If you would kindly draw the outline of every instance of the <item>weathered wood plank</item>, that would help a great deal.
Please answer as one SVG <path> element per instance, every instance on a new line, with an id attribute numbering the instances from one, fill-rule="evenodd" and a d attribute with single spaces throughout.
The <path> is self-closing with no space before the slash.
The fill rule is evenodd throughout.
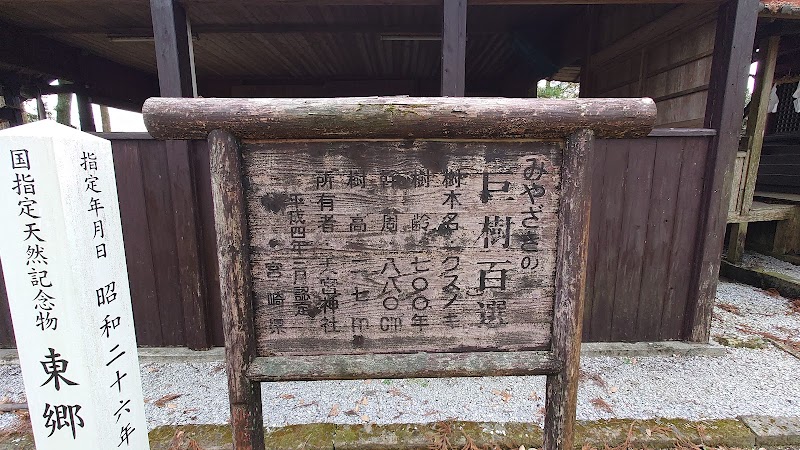
<path id="1" fill-rule="evenodd" d="M 202 241 L 201 247 L 203 263 L 203 273 L 207 298 L 207 317 L 212 346 L 224 346 L 224 336 L 222 328 L 222 303 L 219 290 L 218 257 L 215 228 L 214 223 L 213 198 L 211 187 L 210 160 L 210 154 L 207 141 L 194 141 L 192 154 L 193 160 L 194 177 L 197 182 L 196 189 L 200 215 L 198 224 Z"/>
<path id="2" fill-rule="evenodd" d="M 607 152 L 606 147 L 607 140 L 598 140 L 594 142 L 593 153 L 593 160 L 594 168 L 593 173 L 598 174 L 592 178 L 592 203 L 591 207 L 594 214 L 590 226 L 587 272 L 586 296 L 584 304 L 583 332 L 584 340 L 592 340 L 592 319 L 595 297 L 597 293 L 595 286 L 597 275 L 598 262 L 603 249 L 600 244 L 602 238 L 599 218 L 603 209 L 605 193 L 604 188 L 605 178 L 603 174 Z"/>
<path id="3" fill-rule="evenodd" d="M 705 176 L 705 187 L 700 209 L 701 213 L 698 237 L 702 236 L 695 251 L 697 256 L 693 264 L 695 273 L 690 284 L 690 316 L 686 318 L 685 339 L 695 342 L 709 342 L 711 319 L 724 237 L 733 164 L 737 150 L 743 114 L 744 96 L 758 16 L 758 0 L 730 0 L 719 8 L 717 32 L 704 127 L 717 129 L 718 133 L 712 140 Z"/>
<path id="4" fill-rule="evenodd" d="M 517 376 L 550 374 L 559 371 L 563 366 L 550 352 L 540 351 L 513 352 L 415 353 L 383 355 L 274 356 L 270 357 L 257 357 L 250 366 L 247 373 L 249 379 L 262 382 L 277 381 L 334 380 L 351 379 L 379 379 L 433 377 L 496 376 Z"/>
<path id="5" fill-rule="evenodd" d="M 264 448 L 262 409 L 260 385 L 247 379 L 246 372 L 255 355 L 255 337 L 253 317 L 246 209 L 242 179 L 241 155 L 238 142 L 234 136 L 222 130 L 215 130 L 208 135 L 211 159 L 212 188 L 219 257 L 220 288 L 223 301 L 223 327 L 225 336 L 226 362 L 233 433 L 233 442 L 235 450 L 260 450 Z"/>
<path id="6" fill-rule="evenodd" d="M 600 240 L 598 246 L 596 265 L 593 281 L 593 296 L 591 320 L 592 341 L 608 341 L 611 337 L 615 300 L 615 291 L 621 236 L 620 218 L 624 212 L 623 203 L 625 188 L 625 179 L 628 155 L 630 145 L 629 141 L 604 141 L 606 155 L 603 170 L 597 172 L 604 178 L 602 207 L 596 210 L 597 214 L 593 218 L 599 231 Z"/>
<path id="7" fill-rule="evenodd" d="M 642 267 L 641 286 L 637 296 L 639 303 L 636 326 L 636 341 L 660 341 L 662 310 L 669 294 L 667 290 L 668 268 L 672 256 L 669 251 L 672 247 L 674 223 L 678 214 L 687 214 L 684 210 L 679 210 L 678 195 L 681 181 L 680 172 L 683 149 L 686 143 L 686 139 L 673 139 L 663 138 L 656 141 L 656 149 L 650 198 L 646 237 L 644 244 L 644 253 L 640 262 Z"/>
<path id="8" fill-rule="evenodd" d="M 697 213 L 700 209 L 704 186 L 704 177 L 710 144 L 708 138 L 687 138 L 682 153 L 679 180 L 678 200 L 679 212 L 673 221 L 672 244 L 669 250 L 668 283 L 664 289 L 667 294 L 661 313 L 661 330 L 660 335 L 662 340 L 684 340 L 684 327 L 686 315 L 692 312 L 686 309 L 689 301 L 691 276 L 696 269 L 690 264 L 699 241 L 702 237 L 698 235 L 699 218 Z"/>
<path id="9" fill-rule="evenodd" d="M 204 260 L 201 258 L 199 213 L 195 187 L 194 171 L 192 164 L 190 141 L 166 141 L 166 150 L 176 242 L 176 252 L 179 276 L 180 296 L 183 309 L 183 322 L 186 345 L 195 351 L 211 348 L 207 316 L 206 284 L 203 275 Z"/>
<path id="10" fill-rule="evenodd" d="M 556 273 L 556 287 L 552 350 L 556 360 L 564 364 L 564 369 L 553 375 L 548 375 L 547 380 L 543 450 L 572 449 L 580 365 L 579 365 L 585 291 L 591 199 L 590 190 L 592 175 L 592 150 L 594 138 L 592 130 L 579 130 L 568 138 L 563 160 L 562 177 L 561 217 L 559 222 L 558 267 Z"/>
<path id="11" fill-rule="evenodd" d="M 158 293 L 151 240 L 151 236 L 147 213 L 147 206 L 139 145 L 134 141 L 119 141 L 112 143 L 112 148 L 124 241 L 132 303 L 133 314 L 136 324 L 137 344 L 164 346 L 161 324 Z"/>
<path id="12" fill-rule="evenodd" d="M 425 138 L 443 139 L 562 138 L 581 128 L 592 128 L 598 137 L 641 137 L 651 131 L 656 111 L 651 99 L 578 99 L 570 100 L 431 97 L 351 97 L 346 98 L 296 99 L 184 99 L 152 98 L 147 101 L 143 110 L 148 131 L 158 139 L 204 139 L 212 129 L 227 129 L 241 139 L 392 139 Z"/>
<path id="13" fill-rule="evenodd" d="M 158 298 L 158 307 L 161 317 L 166 317 L 183 320 L 183 310 L 180 287 L 176 282 L 179 278 L 175 229 L 165 146 L 158 141 L 145 141 L 139 143 L 139 154 L 142 171 L 142 187 L 144 191 L 150 246 L 152 253 L 152 267 Z M 169 321 L 161 321 L 161 333 L 164 345 L 181 345 L 185 343 L 183 326 L 177 326 Z"/>
<path id="14" fill-rule="evenodd" d="M 540 141 L 503 142 L 310 142 L 247 143 L 244 152 L 253 281 L 255 295 L 258 354 L 382 353 L 415 351 L 484 350 L 525 350 L 547 348 L 550 341 L 560 188 L 561 143 Z M 274 167 L 287 168 L 276 173 Z"/>
<path id="15" fill-rule="evenodd" d="M 638 313 L 647 306 L 641 303 L 646 300 L 641 297 L 641 275 L 644 267 L 642 263 L 647 239 L 647 226 L 653 176 L 653 168 L 656 151 L 656 143 L 653 139 L 644 141 L 628 141 L 629 145 L 636 148 L 629 148 L 625 179 L 625 194 L 623 198 L 623 211 L 621 223 L 621 235 L 619 243 L 619 254 L 614 294 L 614 314 L 612 320 L 611 340 L 627 342 L 635 340 L 638 333 L 636 326 Z"/>

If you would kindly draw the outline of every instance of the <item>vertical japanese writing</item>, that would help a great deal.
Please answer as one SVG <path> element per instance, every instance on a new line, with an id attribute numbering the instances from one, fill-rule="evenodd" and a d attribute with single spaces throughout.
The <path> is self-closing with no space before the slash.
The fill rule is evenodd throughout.
<path id="1" fill-rule="evenodd" d="M 49 276 L 47 251 L 46 250 L 48 231 L 42 229 L 42 215 L 37 206 L 36 181 L 32 172 L 32 154 L 26 149 L 11 149 L 10 155 L 13 178 L 11 185 L 11 189 L 16 196 L 18 209 L 17 216 L 22 218 L 20 231 L 22 239 L 27 245 L 25 255 L 20 255 L 19 261 L 25 261 L 32 288 L 32 298 L 35 326 L 42 331 L 57 331 L 59 321 L 56 311 L 56 304 L 55 289 Z"/>

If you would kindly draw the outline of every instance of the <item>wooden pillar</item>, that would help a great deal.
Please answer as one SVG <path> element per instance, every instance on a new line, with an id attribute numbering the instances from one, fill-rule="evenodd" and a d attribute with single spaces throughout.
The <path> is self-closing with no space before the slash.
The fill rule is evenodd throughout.
<path id="1" fill-rule="evenodd" d="M 41 94 L 38 94 L 36 98 L 37 106 L 37 116 L 39 120 L 42 120 L 47 119 L 47 112 Z"/>
<path id="2" fill-rule="evenodd" d="M 197 93 L 191 32 L 191 27 L 183 7 L 174 0 L 150 0 L 160 92 L 162 97 L 196 97 Z"/>
<path id="3" fill-rule="evenodd" d="M 702 194 L 697 241 L 684 332 L 685 339 L 694 342 L 708 342 L 728 210 L 732 172 L 742 124 L 744 99 L 751 58 L 759 8 L 759 0 L 729 0 L 719 7 L 719 11 L 704 126 L 717 131 L 710 144 L 706 162 L 704 190 Z"/>
<path id="4" fill-rule="evenodd" d="M 85 93 L 78 91 L 76 94 L 77 107 L 79 118 L 80 129 L 85 132 L 94 132 L 96 130 L 91 103 L 89 98 Z"/>
<path id="5" fill-rule="evenodd" d="M 0 120 L 7 120 L 10 126 L 16 126 L 24 123 L 23 112 L 20 90 L 20 83 L 13 81 L 8 81 L 2 83 L 2 93 L 5 106 L 0 109 L 2 111 L 2 115 L 0 115 Z"/>
<path id="6" fill-rule="evenodd" d="M 176 244 L 179 267 L 181 300 L 184 314 L 184 330 L 187 346 L 193 349 L 208 349 L 211 345 L 211 331 L 208 313 L 205 264 L 216 264 L 216 261 L 203 262 L 202 253 L 201 224 L 197 199 L 197 185 L 190 141 L 172 140 L 167 142 L 168 148 L 167 157 L 176 235 Z M 190 23 L 183 7 L 174 0 L 150 0 L 160 92 L 162 97 L 197 97 Z"/>
<path id="7" fill-rule="evenodd" d="M 748 216 L 752 205 L 759 165 L 768 112 L 769 98 L 772 86 L 780 41 L 780 36 L 771 36 L 761 40 L 759 45 L 758 68 L 756 73 L 754 90 L 750 104 L 746 133 L 747 144 L 746 148 L 747 152 L 745 174 L 745 185 L 741 205 L 736 205 L 740 216 Z M 748 222 L 732 223 L 727 258 L 731 262 L 736 263 L 740 262 L 744 251 Z"/>
<path id="8" fill-rule="evenodd" d="M 465 92 L 465 67 L 466 45 L 466 28 L 467 0 L 443 0 L 442 49 L 442 67 L 441 96 L 463 97 Z"/>

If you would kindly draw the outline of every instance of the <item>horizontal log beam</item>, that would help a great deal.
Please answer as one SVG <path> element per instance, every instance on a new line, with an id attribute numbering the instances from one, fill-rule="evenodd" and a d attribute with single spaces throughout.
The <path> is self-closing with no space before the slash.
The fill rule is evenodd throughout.
<path id="1" fill-rule="evenodd" d="M 256 357 L 247 370 L 247 376 L 250 380 L 266 382 L 275 381 L 339 380 L 348 379 L 377 379 L 437 377 L 492 376 L 519 376 L 553 374 L 561 369 L 562 364 L 554 358 L 552 352 L 540 351 L 517 352 L 430 353 L 345 355 Z"/>
<path id="2" fill-rule="evenodd" d="M 92 54 L 88 54 L 83 50 L 6 23 L 0 23 L 0 67 L 39 76 L 69 80 L 74 83 L 76 88 L 90 96 L 93 103 L 97 103 L 129 110 L 138 111 L 146 98 L 158 94 L 158 84 L 155 76 Z"/>
<path id="3" fill-rule="evenodd" d="M 650 98 L 553 100 L 540 99 L 406 97 L 351 97 L 347 98 L 279 99 L 229 99 L 213 98 L 183 99 L 149 98 L 143 108 L 145 123 L 150 134 L 159 139 L 204 139 L 213 129 L 225 129 L 242 139 L 410 139 L 419 138 L 482 139 L 536 139 L 563 138 L 580 128 L 591 128 L 599 138 L 643 137 L 651 131 L 656 117 L 655 103 Z"/>

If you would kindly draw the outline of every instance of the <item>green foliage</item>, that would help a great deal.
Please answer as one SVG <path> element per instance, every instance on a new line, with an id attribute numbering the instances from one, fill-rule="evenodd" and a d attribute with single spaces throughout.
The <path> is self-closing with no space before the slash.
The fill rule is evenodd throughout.
<path id="1" fill-rule="evenodd" d="M 537 98 L 554 98 L 558 99 L 573 98 L 577 98 L 579 93 L 579 84 L 566 82 L 552 81 L 547 80 L 544 85 L 539 85 L 537 88 Z"/>

